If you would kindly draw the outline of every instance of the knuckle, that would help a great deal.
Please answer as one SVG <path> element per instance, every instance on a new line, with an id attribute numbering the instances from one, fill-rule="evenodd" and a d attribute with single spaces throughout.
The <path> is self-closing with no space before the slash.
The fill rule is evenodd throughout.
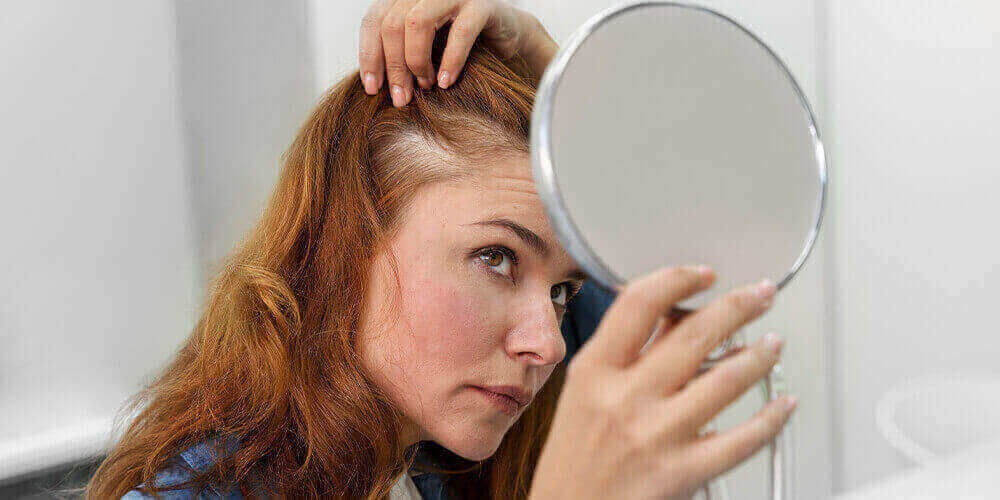
<path id="1" fill-rule="evenodd" d="M 643 379 L 632 374 L 623 377 L 613 382 L 615 390 L 613 392 L 617 399 L 609 402 L 615 406 L 628 410 L 638 410 L 641 414 L 641 409 L 634 408 L 639 402 L 645 400 L 646 395 L 649 391 L 649 387 L 645 384 Z"/>
<path id="2" fill-rule="evenodd" d="M 710 327 L 708 327 L 697 330 L 693 337 L 694 352 L 699 354 L 711 352 L 714 349 L 719 345 L 720 341 Z"/>
<path id="3" fill-rule="evenodd" d="M 389 14 L 384 17 L 381 27 L 383 32 L 389 35 L 398 35 L 402 34 L 405 28 L 405 22 L 403 16 L 395 14 Z"/>
<path id="4" fill-rule="evenodd" d="M 649 446 L 654 441 L 656 433 L 651 420 L 639 418 L 630 420 L 618 419 L 618 425 L 620 428 L 621 439 L 626 443 L 626 449 L 641 449 Z"/>
<path id="5" fill-rule="evenodd" d="M 681 410 L 675 410 L 669 420 L 671 427 L 671 434 L 676 438 L 681 438 L 692 434 L 703 424 L 697 412 L 692 409 L 688 408 Z"/>
<path id="6" fill-rule="evenodd" d="M 655 309 L 655 305 L 653 300 L 643 287 L 637 286 L 640 284 L 631 284 L 620 294 L 617 300 L 621 301 L 623 306 L 630 310 L 651 311 Z"/>
<path id="7" fill-rule="evenodd" d="M 767 347 L 758 345 L 751 349 L 749 349 L 749 354 L 751 357 L 755 371 L 758 377 L 763 376 L 777 361 L 778 356 Z"/>
<path id="8" fill-rule="evenodd" d="M 386 69 L 388 73 L 394 77 L 402 77 L 407 70 L 406 65 L 402 62 L 396 59 L 391 59 L 386 61 Z"/>
<path id="9" fill-rule="evenodd" d="M 597 389 L 594 395 L 595 408 L 599 410 L 602 414 L 620 417 L 627 413 L 629 407 L 623 396 L 623 392 L 620 391 L 620 387 L 613 387 L 618 384 L 611 384 L 603 380 L 600 384 L 590 384 Z"/>
<path id="10" fill-rule="evenodd" d="M 729 306 L 737 313 L 740 315 L 748 315 L 756 309 L 756 298 L 745 290 L 737 290 L 736 292 L 732 293 L 727 297 Z"/>
<path id="11" fill-rule="evenodd" d="M 746 433 L 736 440 L 733 446 L 733 454 L 739 457 L 748 457 L 750 456 L 766 443 L 766 439 L 758 436 L 753 433 Z"/>
<path id="12" fill-rule="evenodd" d="M 466 40 L 470 39 L 475 37 L 478 33 L 474 32 L 473 28 L 467 24 L 463 23 L 455 23 L 451 28 L 450 33 L 459 39 Z"/>
<path id="13" fill-rule="evenodd" d="M 454 69 L 460 67 L 462 62 L 459 58 L 455 57 L 448 56 L 441 59 L 440 68 L 448 71 L 453 74 L 458 73 Z"/>
<path id="14" fill-rule="evenodd" d="M 417 7 L 410 11 L 404 18 L 404 28 L 409 31 L 427 29 L 431 27 L 430 19 L 424 14 L 422 10 Z"/>
<path id="15" fill-rule="evenodd" d="M 658 436 L 662 442 L 675 442 L 683 436 L 688 428 L 689 418 L 676 412 L 669 411 L 664 413 L 664 417 L 659 420 Z"/>
<path id="16" fill-rule="evenodd" d="M 377 62 L 379 53 L 371 47 L 364 46 L 359 48 L 359 57 L 363 63 L 373 63 Z"/>
<path id="17" fill-rule="evenodd" d="M 663 433 L 662 420 L 655 418 L 650 418 L 652 413 L 648 407 L 640 409 L 628 404 L 616 404 L 605 417 L 615 427 L 615 434 L 626 444 L 626 448 L 633 451 L 644 450 L 657 447 Z"/>
<path id="18" fill-rule="evenodd" d="M 716 368 L 721 370 L 718 375 L 718 382 L 724 386 L 722 387 L 739 387 L 743 385 L 746 377 L 739 366 L 725 366 L 728 364 L 722 364 Z"/>
<path id="19" fill-rule="evenodd" d="M 382 16 L 378 14 L 374 13 L 367 13 L 362 17 L 361 22 L 361 31 L 377 31 L 381 27 L 382 23 Z"/>
<path id="20" fill-rule="evenodd" d="M 415 74 L 421 75 L 425 73 L 428 66 L 425 60 L 415 54 L 407 53 L 405 56 L 406 64 L 411 71 Z"/>

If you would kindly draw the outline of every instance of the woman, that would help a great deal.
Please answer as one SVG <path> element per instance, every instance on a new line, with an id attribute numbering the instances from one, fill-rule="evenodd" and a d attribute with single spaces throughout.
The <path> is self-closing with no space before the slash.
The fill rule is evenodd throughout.
<path id="1" fill-rule="evenodd" d="M 413 498 L 445 491 L 452 498 L 686 498 L 703 482 L 740 463 L 769 441 L 785 424 L 793 406 L 781 399 L 739 427 L 718 435 L 701 436 L 698 429 L 769 371 L 778 358 L 781 342 L 761 342 L 737 352 L 708 373 L 694 377 L 701 360 L 723 339 L 767 310 L 775 290 L 770 282 L 743 287 L 680 321 L 669 318 L 671 305 L 711 285 L 712 271 L 698 267 L 667 268 L 637 279 L 619 292 L 590 342 L 564 367 L 566 348 L 559 325 L 584 278 L 553 233 L 533 185 L 527 151 L 528 121 L 538 77 L 557 47 L 534 18 L 501 2 L 473 0 L 377 1 L 363 21 L 360 70 L 327 93 L 306 122 L 285 157 L 280 177 L 258 227 L 234 252 L 215 281 L 202 316 L 176 358 L 137 401 L 145 407 L 95 474 L 88 488 L 88 498 L 233 497 Z M 657 339 L 639 356 L 652 328 L 659 324 Z"/>

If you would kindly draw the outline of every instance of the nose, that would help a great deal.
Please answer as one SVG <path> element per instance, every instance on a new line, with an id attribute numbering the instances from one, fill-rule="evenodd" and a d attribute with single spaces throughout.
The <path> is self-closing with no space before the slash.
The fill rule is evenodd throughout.
<path id="1" fill-rule="evenodd" d="M 519 361 L 532 365 L 542 366 L 558 364 L 566 355 L 566 345 L 561 332 L 559 319 L 549 293 L 534 294 L 531 300 L 521 308 L 515 322 L 515 326 L 509 333 L 506 340 L 506 347 L 509 356 Z"/>

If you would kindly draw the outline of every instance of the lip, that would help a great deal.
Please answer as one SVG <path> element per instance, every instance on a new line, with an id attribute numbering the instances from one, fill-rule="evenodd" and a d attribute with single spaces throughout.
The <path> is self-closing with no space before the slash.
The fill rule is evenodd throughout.
<path id="1" fill-rule="evenodd" d="M 518 386 L 508 385 L 491 385 L 487 386 L 470 386 L 488 397 L 508 414 L 515 413 L 526 407 L 530 403 L 533 398 L 533 394 L 528 390 Z"/>

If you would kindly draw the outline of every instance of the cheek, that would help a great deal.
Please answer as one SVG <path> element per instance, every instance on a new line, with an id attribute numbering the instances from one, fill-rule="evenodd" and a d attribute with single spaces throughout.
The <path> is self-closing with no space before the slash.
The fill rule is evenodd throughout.
<path id="1" fill-rule="evenodd" d="M 420 284 L 405 295 L 409 298 L 406 307 L 413 330 L 415 352 L 419 354 L 423 363 L 445 367 L 459 366 L 468 369 L 475 369 L 470 363 L 487 357 L 502 342 L 495 333 L 501 330 L 490 322 L 490 318 L 496 318 L 496 312 L 490 309 L 496 306 L 483 289 L 451 281 L 420 280 Z"/>

